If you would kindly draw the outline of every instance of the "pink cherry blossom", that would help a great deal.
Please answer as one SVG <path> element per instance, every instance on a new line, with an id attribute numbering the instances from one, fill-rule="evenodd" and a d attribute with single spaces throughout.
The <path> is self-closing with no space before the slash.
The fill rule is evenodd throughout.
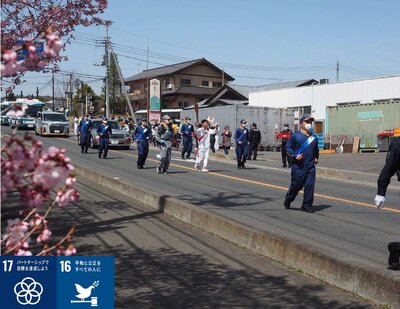
<path id="1" fill-rule="evenodd" d="M 39 243 L 48 242 L 50 239 L 52 234 L 50 230 L 46 229 L 44 229 L 41 234 L 37 237 L 37 243 Z"/>
<path id="2" fill-rule="evenodd" d="M 11 248 L 15 246 L 26 248 L 28 248 L 29 247 L 28 242 L 30 241 L 29 239 L 25 240 L 24 239 L 27 233 L 28 229 L 28 223 L 23 221 L 21 221 L 18 218 L 14 220 L 10 219 L 7 222 L 7 226 L 5 232 L 7 232 L 3 235 L 3 239 L 6 239 L 6 246 L 7 248 Z"/>
<path id="3" fill-rule="evenodd" d="M 105 24 L 106 22 L 95 15 L 103 13 L 107 6 L 108 0 L 62 0 L 58 1 L 44 0 L 3 0 L 1 5 L 2 9 L 1 34 L 2 40 L 2 51 L 1 76 L 10 77 L 12 82 L 16 85 L 21 82 L 21 77 L 25 71 L 40 71 L 50 64 L 55 65 L 61 61 L 65 60 L 67 56 L 60 56 L 60 52 L 64 47 L 64 43 L 60 40 L 65 36 L 67 43 L 76 27 L 81 25 L 85 26 L 94 25 Z M 27 51 L 26 56 L 23 60 L 18 61 L 16 53 L 18 49 L 23 49 Z M 44 53 L 38 54 L 37 51 L 39 46 L 43 44 L 45 40 L 44 49 Z M 16 40 L 23 40 L 22 45 L 15 46 Z"/>
<path id="4" fill-rule="evenodd" d="M 32 256 L 32 252 L 28 250 L 18 249 L 18 250 L 15 255 L 18 256 Z"/>
<path id="5" fill-rule="evenodd" d="M 65 251 L 64 254 L 66 256 L 70 256 L 76 254 L 77 251 L 75 247 L 74 247 L 71 243 Z"/>

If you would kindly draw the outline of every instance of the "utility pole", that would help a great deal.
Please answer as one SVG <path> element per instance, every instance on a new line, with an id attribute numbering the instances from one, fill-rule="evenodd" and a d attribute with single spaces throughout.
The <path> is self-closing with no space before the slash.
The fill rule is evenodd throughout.
<path id="1" fill-rule="evenodd" d="M 114 51 L 112 45 L 111 48 L 111 55 L 113 56 L 116 67 L 119 77 L 122 87 L 122 91 L 128 104 L 131 115 L 136 126 L 138 125 L 136 119 L 129 97 L 125 87 L 124 81 L 123 79 L 121 70 Z"/>
<path id="2" fill-rule="evenodd" d="M 146 68 L 148 71 L 149 59 L 149 42 L 148 40 L 147 51 L 147 64 Z"/>
<path id="3" fill-rule="evenodd" d="M 88 95 L 86 92 L 85 106 L 85 115 L 89 114 L 88 113 Z"/>
<path id="4" fill-rule="evenodd" d="M 108 69 L 109 63 L 109 56 L 108 52 L 109 44 L 108 28 L 108 24 L 106 24 L 106 28 L 105 47 L 105 64 L 106 68 L 105 87 L 105 101 L 106 117 L 109 118 L 109 67 Z"/>
<path id="5" fill-rule="evenodd" d="M 339 82 L 339 61 L 337 61 L 336 70 L 336 81 Z"/>
<path id="6" fill-rule="evenodd" d="M 73 77 L 71 72 L 70 75 L 70 104 L 69 111 L 72 111 L 73 109 L 73 88 L 72 83 Z"/>
<path id="7" fill-rule="evenodd" d="M 39 94 L 39 87 L 37 87 L 36 90 L 36 97 L 38 100 Z"/>
<path id="8" fill-rule="evenodd" d="M 54 90 L 56 89 L 54 89 L 55 81 L 54 77 L 54 73 L 53 71 L 52 78 L 52 108 L 54 112 L 55 110 L 55 94 Z"/>

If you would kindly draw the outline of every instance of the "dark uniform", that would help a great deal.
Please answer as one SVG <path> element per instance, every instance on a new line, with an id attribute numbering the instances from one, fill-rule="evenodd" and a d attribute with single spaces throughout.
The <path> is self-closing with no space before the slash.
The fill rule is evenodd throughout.
<path id="1" fill-rule="evenodd" d="M 392 176 L 396 173 L 399 181 L 400 181 L 400 137 L 396 137 L 392 142 L 389 147 L 385 165 L 382 170 L 378 179 L 378 188 L 377 192 L 378 196 L 383 197 L 386 195 L 386 191 L 389 184 Z M 388 244 L 389 256 L 388 261 L 389 267 L 387 268 L 394 270 L 400 270 L 400 242 L 391 242 Z"/>
<path id="2" fill-rule="evenodd" d="M 185 158 L 185 154 L 186 154 L 186 158 L 189 159 L 192 151 L 193 145 L 193 138 L 194 128 L 192 124 L 191 124 L 186 123 L 181 126 L 180 132 L 182 136 L 182 138 L 183 148 L 181 153 L 182 159 Z"/>
<path id="3" fill-rule="evenodd" d="M 385 196 L 387 188 L 390 182 L 391 177 L 397 172 L 397 176 L 400 177 L 400 142 L 400 137 L 397 137 L 391 142 L 386 159 L 386 163 L 382 170 L 378 179 L 378 190 L 377 194 L 381 196 Z"/>
<path id="4" fill-rule="evenodd" d="M 111 136 L 112 132 L 111 126 L 108 124 L 104 125 L 104 123 L 100 124 L 97 130 L 97 132 L 100 138 L 99 141 L 99 148 L 98 155 L 100 159 L 103 154 L 103 159 L 107 158 L 109 144 L 109 140 Z"/>
<path id="5" fill-rule="evenodd" d="M 241 127 L 236 129 L 235 136 L 236 148 L 235 146 L 237 161 L 238 168 L 245 168 L 245 163 L 248 156 L 249 142 L 249 132 L 247 128 L 241 128 Z"/>
<path id="6" fill-rule="evenodd" d="M 283 137 L 282 139 L 281 150 L 282 163 L 282 167 L 287 167 L 287 166 L 291 167 L 291 158 L 287 156 L 286 146 L 287 144 L 288 138 Z M 280 132 L 280 134 L 282 134 L 286 136 L 289 135 L 289 138 L 293 132 L 288 128 Z M 285 128 L 289 126 L 285 124 Z"/>
<path id="7" fill-rule="evenodd" d="M 314 189 L 316 176 L 316 172 L 314 160 L 319 158 L 318 140 L 314 135 L 310 144 L 306 148 L 304 143 L 308 140 L 309 136 L 298 131 L 290 137 L 286 145 L 287 152 L 292 159 L 291 183 L 285 199 L 285 207 L 290 209 L 290 203 L 294 201 L 299 191 L 304 187 L 304 197 L 302 207 L 302 209 L 308 212 L 313 212 L 312 207 L 314 195 Z M 296 160 L 297 154 L 303 154 L 303 160 Z"/>
<path id="8" fill-rule="evenodd" d="M 133 138 L 137 143 L 138 157 L 137 164 L 137 168 L 142 169 L 144 168 L 145 162 L 147 158 L 149 150 L 149 140 L 153 139 L 152 138 L 152 135 L 151 130 L 148 126 L 142 127 L 144 126 L 140 125 L 135 130 L 133 134 Z"/>
<path id="9" fill-rule="evenodd" d="M 252 129 L 250 129 L 249 139 L 250 138 L 249 152 L 248 156 L 248 160 L 251 160 L 252 154 L 253 156 L 253 160 L 256 160 L 257 156 L 258 146 L 260 144 L 261 140 L 261 134 L 257 127 L 254 126 L 254 123 Z"/>
<path id="10" fill-rule="evenodd" d="M 87 120 L 82 119 L 80 123 L 78 129 L 79 127 L 80 137 L 81 153 L 87 153 L 90 144 L 91 132 L 93 125 L 90 119 L 85 119 Z"/>

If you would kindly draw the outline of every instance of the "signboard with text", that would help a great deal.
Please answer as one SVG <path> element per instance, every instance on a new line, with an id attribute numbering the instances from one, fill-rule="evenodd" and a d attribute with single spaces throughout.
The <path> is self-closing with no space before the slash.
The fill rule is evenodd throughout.
<path id="1" fill-rule="evenodd" d="M 155 78 L 149 81 L 149 98 L 148 103 L 149 101 L 148 110 L 148 117 L 150 121 L 155 120 L 160 121 L 161 117 L 161 82 L 159 79 Z"/>
<path id="2" fill-rule="evenodd" d="M 0 297 L 3 308 L 12 309 L 23 308 L 64 309 L 69 308 L 73 309 L 94 307 L 101 308 L 114 308 L 114 257 L 108 256 L 39 256 L 2 256 L 0 268 Z"/>

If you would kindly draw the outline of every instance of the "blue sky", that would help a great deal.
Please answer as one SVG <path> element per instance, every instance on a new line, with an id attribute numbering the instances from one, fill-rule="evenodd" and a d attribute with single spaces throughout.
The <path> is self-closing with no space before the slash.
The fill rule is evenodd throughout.
<path id="1" fill-rule="evenodd" d="M 205 0 L 199 1 L 167 0 L 109 0 L 108 8 L 102 17 L 114 21 L 109 33 L 115 46 L 124 77 L 129 77 L 147 68 L 146 51 L 149 44 L 149 68 L 204 57 L 223 69 L 235 79 L 235 84 L 256 85 L 311 78 L 318 79 L 328 77 L 332 83 L 336 81 L 336 62 L 340 61 L 340 81 L 400 74 L 400 28 L 398 22 L 398 15 L 400 11 L 400 0 L 339 0 L 333 1 L 313 0 L 305 1 L 289 0 L 285 1 L 255 0 Z M 77 40 L 68 46 L 64 54 L 70 58 L 60 66 L 63 71 L 71 71 L 99 76 L 104 75 L 104 67 L 93 66 L 101 62 L 103 47 L 96 47 L 96 40 L 101 40 L 105 32 L 104 27 L 79 27 L 76 32 Z M 42 73 L 28 73 L 26 77 L 27 83 L 16 88 L 15 93 L 19 94 L 21 90 L 26 94 L 35 93 L 37 86 L 42 87 L 41 94 L 51 94 L 51 86 L 44 87 L 52 76 Z M 57 75 L 56 93 L 62 94 L 64 75 Z M 96 92 L 100 92 L 101 82 L 86 78 Z"/>

